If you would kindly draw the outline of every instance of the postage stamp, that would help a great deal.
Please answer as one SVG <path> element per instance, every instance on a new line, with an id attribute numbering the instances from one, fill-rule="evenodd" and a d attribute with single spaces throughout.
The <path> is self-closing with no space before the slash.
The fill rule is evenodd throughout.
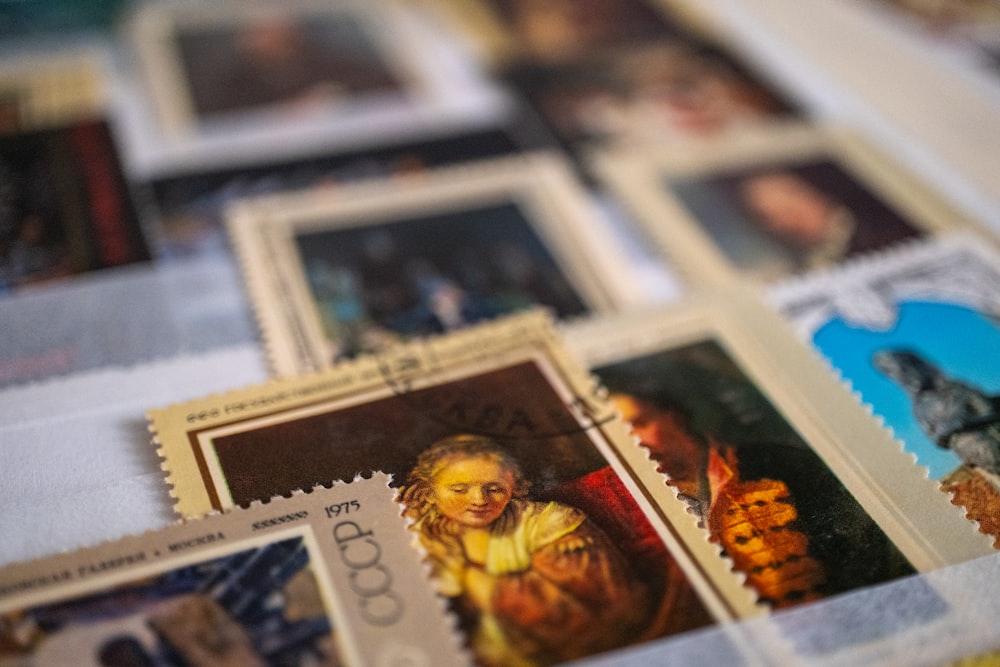
<path id="1" fill-rule="evenodd" d="M 123 172 L 117 145 L 104 115 L 102 78 L 96 62 L 83 56 L 78 60 L 67 62 L 61 58 L 20 61 L 0 67 L 0 294 L 81 273 L 146 260 L 149 256 L 138 218 Z"/>
<path id="2" fill-rule="evenodd" d="M 436 5 L 478 45 L 481 55 L 495 66 L 525 61 L 546 62 L 566 61 L 586 55 L 594 50 L 643 42 L 679 34 L 681 29 L 657 3 L 644 0 L 548 0 L 541 2 L 530 0 L 488 0 L 482 3 L 471 0 L 432 0 Z"/>
<path id="3" fill-rule="evenodd" d="M 552 664 L 762 611 L 750 590 L 745 589 L 639 448 L 591 378 L 565 355 L 546 315 L 533 310 L 450 334 L 402 344 L 380 355 L 366 355 L 313 375 L 285 379 L 148 413 L 181 515 L 248 503 L 321 480 L 348 477 L 372 468 L 391 474 L 415 533 L 429 554 L 433 576 L 459 618 L 469 646 L 483 664 Z"/>
<path id="4" fill-rule="evenodd" d="M 154 251 L 158 258 L 186 257 L 229 252 L 224 220 L 225 208 L 237 200 L 292 190 L 335 187 L 342 184 L 367 179 L 396 177 L 403 179 L 437 166 L 496 157 L 517 152 L 520 146 L 505 128 L 495 127 L 459 132 L 420 141 L 395 143 L 376 149 L 367 148 L 329 156 L 273 161 L 244 166 L 219 168 L 159 176 L 148 183 L 143 193 L 153 205 L 157 219 Z"/>
<path id="5" fill-rule="evenodd" d="M 653 43 L 588 54 L 566 62 L 522 66 L 507 72 L 507 78 L 527 98 L 559 139 L 571 148 L 612 144 L 640 145 L 644 142 L 672 142 L 743 130 L 748 127 L 793 120 L 801 115 L 795 104 L 780 91 L 721 48 L 707 41 L 693 38 L 670 38 Z"/>
<path id="6" fill-rule="evenodd" d="M 988 242 L 971 234 L 958 234 L 917 245 L 774 288 L 769 296 L 805 339 L 813 344 L 829 361 L 845 381 L 890 429 L 943 492 L 1000 545 L 1000 377 L 996 351 L 1000 338 L 1000 256 Z"/>
<path id="7" fill-rule="evenodd" d="M 594 160 L 601 177 L 632 211 L 651 237 L 694 284 L 714 284 L 739 281 L 771 282 L 820 268 L 966 224 L 960 213 L 856 136 L 840 129 L 782 125 L 667 150 L 605 152 Z"/>
<path id="8" fill-rule="evenodd" d="M 538 304 L 551 308 L 560 319 L 605 311 L 629 302 L 635 295 L 624 251 L 602 222 L 568 167 L 556 156 L 539 153 L 429 171 L 413 178 L 358 183 L 333 190 L 271 197 L 236 204 L 226 217 L 275 371 L 282 375 L 328 367 L 337 360 L 379 349 L 404 338 L 446 331 Z"/>
<path id="9" fill-rule="evenodd" d="M 677 308 L 597 319 L 567 326 L 567 346 L 585 361 L 609 393 L 610 397 L 668 483 L 690 507 L 689 520 L 715 542 L 761 598 L 777 609 L 865 587 L 990 552 L 989 546 L 935 489 L 890 438 L 806 348 L 797 342 L 780 319 L 742 291 L 710 293 Z"/>
<path id="10" fill-rule="evenodd" d="M 67 554 L 0 569 L 0 659 L 4 664 L 197 665 L 463 665 L 469 663 L 445 606 L 436 598 L 385 474 L 375 475 L 281 498 Z"/>
<path id="11" fill-rule="evenodd" d="M 273 6 L 262 2 L 203 5 L 178 3 L 145 7 L 132 21 L 135 43 L 151 78 L 149 83 L 165 128 L 174 132 L 195 130 L 197 126 L 220 118 L 271 112 L 278 117 L 295 118 L 296 112 L 321 109 L 329 112 L 366 98 L 383 100 L 390 96 L 405 97 L 419 87 L 420 80 L 377 27 L 377 23 L 361 3 L 348 2 L 325 8 L 319 3 L 302 1 Z"/>

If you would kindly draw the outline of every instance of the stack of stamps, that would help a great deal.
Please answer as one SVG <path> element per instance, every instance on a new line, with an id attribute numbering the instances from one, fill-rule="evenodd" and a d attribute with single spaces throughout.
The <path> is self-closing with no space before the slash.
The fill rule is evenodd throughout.
<path id="1" fill-rule="evenodd" d="M 592 657 L 616 660 L 638 647 L 719 625 L 734 659 L 765 663 L 795 656 L 795 624 L 771 623 L 771 612 L 816 605 L 993 553 L 1000 545 L 1000 250 L 973 221 L 850 129 L 809 122 L 799 103 L 719 36 L 690 3 L 646 0 L 426 0 L 422 3 L 298 0 L 288 3 L 145 3 L 122 24 L 135 57 L 114 87 L 91 61 L 0 68 L 0 296 L 73 274 L 151 259 L 186 275 L 231 276 L 228 300 L 256 318 L 271 381 L 193 400 L 189 391 L 144 410 L 176 525 L 0 570 L 0 664 L 203 665 L 552 665 Z M 652 301 L 630 251 L 678 273 L 686 298 L 667 307 Z M 107 87 L 117 89 L 120 126 L 109 124 Z M 740 631 L 739 620 L 764 619 L 760 633 Z"/>
<path id="2" fill-rule="evenodd" d="M 393 347 L 320 372 L 150 412 L 150 418 L 180 515 L 191 516 L 237 506 L 371 469 L 389 473 L 438 592 L 445 597 L 478 664 L 550 664 L 636 644 L 709 624 L 809 602 L 990 553 L 989 545 L 810 352 L 797 344 L 782 322 L 742 294 L 719 293 L 684 308 L 571 324 L 566 332 L 570 349 L 587 361 L 600 383 L 570 360 L 545 317 L 533 312 Z"/>
<path id="3" fill-rule="evenodd" d="M 320 480 L 352 478 L 358 471 L 375 469 L 391 474 L 417 547 L 426 554 L 432 580 L 447 599 L 479 664 L 553 664 L 759 612 L 756 599 L 732 572 L 640 448 L 592 378 L 570 360 L 545 317 L 535 311 L 445 336 L 412 342 L 311 375 L 279 381 L 149 413 L 180 514 L 192 516 L 310 487 Z"/>

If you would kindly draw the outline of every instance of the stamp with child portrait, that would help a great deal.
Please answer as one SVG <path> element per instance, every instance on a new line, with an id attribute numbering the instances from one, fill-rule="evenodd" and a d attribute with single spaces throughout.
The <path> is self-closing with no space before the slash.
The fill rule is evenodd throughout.
<path id="1" fill-rule="evenodd" d="M 382 354 L 349 360 L 325 371 L 149 412 L 181 514 L 246 503 L 324 479 L 349 477 L 361 471 L 378 470 L 391 474 L 438 586 L 459 619 L 472 652 L 484 664 L 525 662 L 548 664 L 594 654 L 760 611 L 751 592 L 744 588 L 637 447 L 590 377 L 573 365 L 557 343 L 547 317 L 533 311 L 450 334 L 402 344 Z"/>

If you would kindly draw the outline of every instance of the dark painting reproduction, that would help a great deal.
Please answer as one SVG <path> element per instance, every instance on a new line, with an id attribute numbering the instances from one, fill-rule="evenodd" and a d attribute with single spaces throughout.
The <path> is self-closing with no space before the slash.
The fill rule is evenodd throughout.
<path id="1" fill-rule="evenodd" d="M 272 665 L 317 665 L 333 667 L 343 664 L 303 538 L 293 538 L 206 561 L 190 564 L 121 585 L 106 592 L 10 612 L 0 616 L 0 661 L 17 660 L 16 664 L 53 664 L 178 667 L 209 664 L 255 666 Z"/>
<path id="2" fill-rule="evenodd" d="M 178 29 L 176 43 L 195 113 L 201 119 L 234 113 L 278 108 L 288 110 L 335 104 L 350 98 L 366 95 L 402 92 L 402 85 L 359 20 L 347 12 L 292 15 L 279 14 L 255 15 L 233 24 L 186 25 Z"/>
<path id="3" fill-rule="evenodd" d="M 652 457 L 695 514 L 712 541 L 718 543 L 763 599 L 775 607 L 784 607 L 883 582 L 915 571 L 842 483 L 715 341 L 705 341 L 632 359 L 595 369 L 621 412 Z"/>
<path id="4" fill-rule="evenodd" d="M 828 266 L 850 257 L 886 248 L 903 240 L 922 236 L 926 232 L 903 217 L 839 164 L 827 159 L 758 165 L 714 175 L 672 179 L 666 183 L 722 252 L 739 270 L 765 280 L 773 280 L 790 274 Z"/>
<path id="5" fill-rule="evenodd" d="M 428 554 L 433 576 L 457 615 L 469 645 L 480 664 L 553 664 L 703 626 L 712 621 L 682 570 L 607 458 L 534 362 L 525 362 L 438 385 L 212 439 L 213 447 L 235 502 L 241 503 L 333 479 L 351 479 L 357 472 L 378 469 L 392 475 L 415 531 Z"/>
<path id="6" fill-rule="evenodd" d="M 505 129 L 486 129 L 455 134 L 423 141 L 396 143 L 380 148 L 306 159 L 190 173 L 157 179 L 147 189 L 154 202 L 160 225 L 155 251 L 158 259 L 184 257 L 229 251 L 224 225 L 225 209 L 237 200 L 295 190 L 330 188 L 352 182 L 378 178 L 405 177 L 444 165 L 462 161 L 491 158 L 515 152 L 519 146 Z"/>
<path id="7" fill-rule="evenodd" d="M 751 127 L 770 121 L 800 115 L 794 105 L 779 92 L 722 50 L 693 40 L 669 40 L 650 45 L 624 48 L 555 65 L 522 67 L 509 73 L 511 80 L 528 98 L 557 136 L 570 146 L 582 142 L 665 140 L 710 136 L 723 131 Z"/>
<path id="8" fill-rule="evenodd" d="M 442 332 L 539 304 L 550 307 L 559 318 L 584 314 L 588 309 L 518 205 L 506 203 L 366 226 L 297 234 L 295 242 L 306 272 L 311 294 L 330 346 L 331 360 L 381 348 L 388 342 L 404 338 Z"/>
<path id="9" fill-rule="evenodd" d="M 542 60 L 573 58 L 589 52 L 593 49 L 633 43 L 677 34 L 678 28 L 661 11 L 641 0 L 491 0 L 491 4 L 516 43 L 519 55 Z"/>
<path id="10" fill-rule="evenodd" d="M 149 256 L 111 134 L 106 122 L 84 121 L 60 128 L 0 135 L 0 293 L 84 272 L 146 260 Z"/>

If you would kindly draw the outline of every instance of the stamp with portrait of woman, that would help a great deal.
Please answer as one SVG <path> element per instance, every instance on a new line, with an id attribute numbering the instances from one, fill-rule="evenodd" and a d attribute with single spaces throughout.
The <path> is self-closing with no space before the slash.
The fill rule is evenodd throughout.
<path id="1" fill-rule="evenodd" d="M 671 257 L 692 282 L 704 284 L 745 280 L 768 283 L 829 267 L 965 224 L 964 217 L 935 194 L 851 133 L 832 129 L 785 125 L 671 149 L 608 153 L 595 160 L 603 179 L 623 200 L 664 253 Z"/>
<path id="2" fill-rule="evenodd" d="M 747 582 L 772 608 L 784 608 L 881 583 L 982 554 L 989 546 L 939 494 L 887 434 L 785 328 L 783 322 L 742 292 L 708 292 L 701 300 L 658 312 L 619 316 L 575 324 L 567 328 L 567 346 L 585 360 L 670 485 L 691 508 L 690 521 L 697 524 L 747 578 Z"/>
<path id="3" fill-rule="evenodd" d="M 228 212 L 229 227 L 276 373 L 285 374 L 327 367 L 335 362 L 412 337 L 459 329 L 473 323 L 537 305 L 549 307 L 562 319 L 611 310 L 635 297 L 628 264 L 567 166 L 556 157 L 541 153 L 430 170 L 405 178 L 387 179 L 300 194 L 276 196 L 240 203 Z"/>
<path id="4" fill-rule="evenodd" d="M 149 413 L 182 515 L 237 505 L 372 470 L 390 474 L 436 584 L 457 617 L 469 647 L 480 664 L 551 664 L 601 653 L 763 610 L 698 528 L 631 437 L 590 377 L 571 362 L 556 340 L 548 317 L 532 311 L 446 335 L 400 345 L 379 355 L 359 357 L 317 374 L 287 379 Z"/>

